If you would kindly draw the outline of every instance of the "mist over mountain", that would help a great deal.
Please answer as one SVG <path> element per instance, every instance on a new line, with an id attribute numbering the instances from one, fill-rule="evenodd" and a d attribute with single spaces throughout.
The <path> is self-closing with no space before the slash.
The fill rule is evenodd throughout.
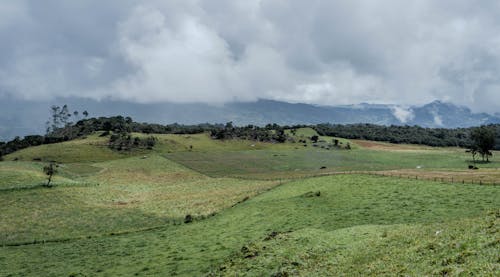
<path id="1" fill-rule="evenodd" d="M 9 140 L 16 136 L 22 136 L 30 134 L 43 134 L 45 129 L 45 123 L 50 117 L 50 105 L 60 105 L 67 104 L 71 111 L 78 110 L 80 114 L 77 119 L 82 119 L 81 111 L 87 110 L 91 117 L 120 115 L 132 117 L 135 121 L 166 124 L 177 122 L 183 124 L 214 123 L 223 123 L 231 121 L 237 125 L 264 125 L 270 123 L 276 123 L 281 125 L 331 123 L 347 124 L 354 123 L 370 123 L 384 125 L 418 125 L 424 127 L 441 127 L 446 128 L 467 127 L 493 123 L 500 123 L 500 116 L 483 113 L 472 113 L 470 109 L 447 103 L 437 101 L 421 106 L 404 107 L 395 105 L 371 104 L 364 103 L 355 105 L 331 106 L 324 106 L 305 104 L 298 104 L 269 100 L 261 100 L 254 102 L 239 102 L 216 106 L 207 104 L 185 104 L 171 103 L 141 104 L 122 101 L 105 100 L 100 101 L 78 98 L 60 98 L 53 101 L 31 101 L 8 98 L 0 101 L 0 140 Z"/>

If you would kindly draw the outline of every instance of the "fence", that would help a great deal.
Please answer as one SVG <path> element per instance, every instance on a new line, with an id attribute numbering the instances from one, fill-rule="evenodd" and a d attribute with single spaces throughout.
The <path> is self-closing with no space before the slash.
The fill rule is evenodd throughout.
<path id="1" fill-rule="evenodd" d="M 495 186 L 500 185 L 500 180 L 496 181 L 488 180 L 484 180 L 477 176 L 428 176 L 421 174 L 419 175 L 415 174 L 391 172 L 379 172 L 374 171 L 370 172 L 364 172 L 360 174 L 366 174 L 374 176 L 392 177 L 404 179 L 410 179 L 431 181 L 444 183 L 461 184 L 471 184 L 486 185 Z"/>
<path id="2" fill-rule="evenodd" d="M 288 178 L 264 178 L 261 180 L 275 181 L 279 181 L 280 185 L 284 183 L 299 179 L 303 179 L 326 176 L 339 175 L 353 175 L 357 174 L 374 176 L 389 177 L 405 179 L 423 180 L 430 181 L 445 183 L 460 184 L 472 184 L 485 185 L 496 186 L 500 185 L 500 180 L 496 181 L 488 180 L 484 180 L 477 176 L 428 176 L 421 174 L 400 173 L 396 172 L 380 171 L 341 171 L 337 172 L 329 172 L 313 174 L 304 174 L 299 176 L 295 176 Z M 235 178 L 248 179 L 253 179 L 240 176 Z"/>

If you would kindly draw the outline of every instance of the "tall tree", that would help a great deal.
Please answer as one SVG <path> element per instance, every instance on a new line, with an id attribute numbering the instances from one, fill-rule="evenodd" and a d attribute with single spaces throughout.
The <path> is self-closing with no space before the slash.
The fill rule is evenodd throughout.
<path id="1" fill-rule="evenodd" d="M 489 157 L 493 155 L 491 151 L 495 145 L 495 133 L 493 129 L 487 126 L 482 126 L 472 130 L 471 135 L 471 139 L 473 144 L 470 148 L 471 150 L 476 149 L 481 156 L 483 161 L 489 162 Z"/>

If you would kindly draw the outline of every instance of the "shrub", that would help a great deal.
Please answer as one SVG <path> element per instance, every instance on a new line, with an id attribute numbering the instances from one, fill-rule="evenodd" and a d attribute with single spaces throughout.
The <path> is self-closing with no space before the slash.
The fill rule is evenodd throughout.
<path id="1" fill-rule="evenodd" d="M 184 219 L 184 223 L 185 223 L 187 224 L 192 222 L 193 221 L 193 217 L 189 214 L 187 215 L 186 215 Z"/>

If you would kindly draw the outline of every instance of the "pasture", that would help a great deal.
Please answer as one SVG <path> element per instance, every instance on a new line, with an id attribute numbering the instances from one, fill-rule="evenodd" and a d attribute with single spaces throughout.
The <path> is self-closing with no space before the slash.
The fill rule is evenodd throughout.
<path id="1" fill-rule="evenodd" d="M 311 248 L 320 254 L 322 245 L 315 243 L 319 232 L 331 247 L 340 247 L 360 239 L 375 240 L 381 248 L 369 256 L 356 261 L 355 265 L 365 269 L 378 253 L 390 256 L 396 245 L 404 243 L 405 234 L 416 233 L 428 238 L 438 230 L 456 232 L 457 220 L 482 222 L 489 212 L 498 209 L 499 188 L 472 185 L 458 186 L 431 182 L 356 175 L 340 175 L 300 180 L 285 184 L 206 219 L 187 224 L 168 226 L 153 230 L 113 236 L 93 237 L 62 243 L 51 243 L 1 248 L 0 259 L 4 266 L 0 267 L 0 273 L 18 275 L 49 274 L 112 275 L 128 274 L 151 275 L 199 275 L 210 271 L 224 273 L 219 265 L 227 263 L 233 256 L 248 252 L 257 251 L 259 255 L 255 261 L 243 258 L 245 265 L 234 264 L 234 271 L 261 261 L 262 248 L 253 249 L 274 232 L 295 237 L 311 236 L 295 247 Z M 489 255 L 480 259 L 486 262 L 485 272 L 492 272 L 498 254 L 487 248 L 495 247 L 495 238 L 498 234 L 498 217 L 491 222 L 494 232 L 485 234 L 482 227 L 471 229 L 468 238 L 478 233 L 486 250 L 478 249 L 464 237 L 455 238 L 447 232 L 445 238 L 465 244 L 464 248 L 448 245 L 449 240 L 435 241 L 439 248 L 452 256 L 463 250 L 480 251 Z M 448 265 L 433 265 L 430 261 L 417 269 L 411 268 L 404 270 L 405 263 L 411 262 L 411 257 L 400 263 L 394 259 L 390 262 L 400 266 L 399 272 L 429 274 L 440 268 L 451 270 Z M 277 255 L 272 267 L 252 267 L 257 274 L 263 270 L 269 274 L 286 267 L 286 260 Z M 342 245 L 329 240 L 328 236 L 348 236 Z M 301 253 L 285 246 L 282 250 L 272 247 L 269 251 L 288 251 L 300 257 Z M 362 246 L 354 244 L 354 255 L 362 255 Z M 318 255 L 306 261 L 317 262 L 329 258 Z M 385 236 L 387 245 L 376 240 Z M 399 249 L 413 255 L 412 249 Z M 417 237 L 408 237 L 407 240 L 414 241 Z M 352 233 L 348 228 L 358 227 Z M 388 239 L 394 237 L 395 241 Z"/>
<path id="2" fill-rule="evenodd" d="M 121 153 L 107 149 L 106 140 L 97 133 L 86 138 L 57 144 L 32 147 L 7 155 L 0 165 L 0 200 L 3 208 L 0 214 L 0 276 L 51 276 L 182 275 L 186 276 L 213 275 L 251 275 L 256 276 L 276 274 L 307 275 L 413 275 L 466 274 L 491 275 L 499 270 L 499 251 L 500 186 L 482 186 L 475 184 L 452 184 L 432 181 L 440 176 L 471 176 L 499 182 L 499 161 L 496 153 L 491 163 L 479 165 L 479 171 L 466 170 L 470 158 L 462 149 L 399 145 L 340 139 L 341 145 L 352 144 L 352 150 L 329 147 L 332 137 L 320 137 L 320 142 L 314 143 L 306 138 L 316 133 L 311 129 L 298 129 L 295 137 L 307 142 L 277 144 L 239 140 L 217 141 L 205 134 L 189 135 L 154 135 L 159 140 L 153 149 Z M 45 177 L 41 170 L 46 161 L 56 160 L 59 165 L 52 189 L 43 187 Z M 335 174 L 355 171 L 398 176 L 415 174 L 427 180 L 375 176 L 363 174 Z"/>

